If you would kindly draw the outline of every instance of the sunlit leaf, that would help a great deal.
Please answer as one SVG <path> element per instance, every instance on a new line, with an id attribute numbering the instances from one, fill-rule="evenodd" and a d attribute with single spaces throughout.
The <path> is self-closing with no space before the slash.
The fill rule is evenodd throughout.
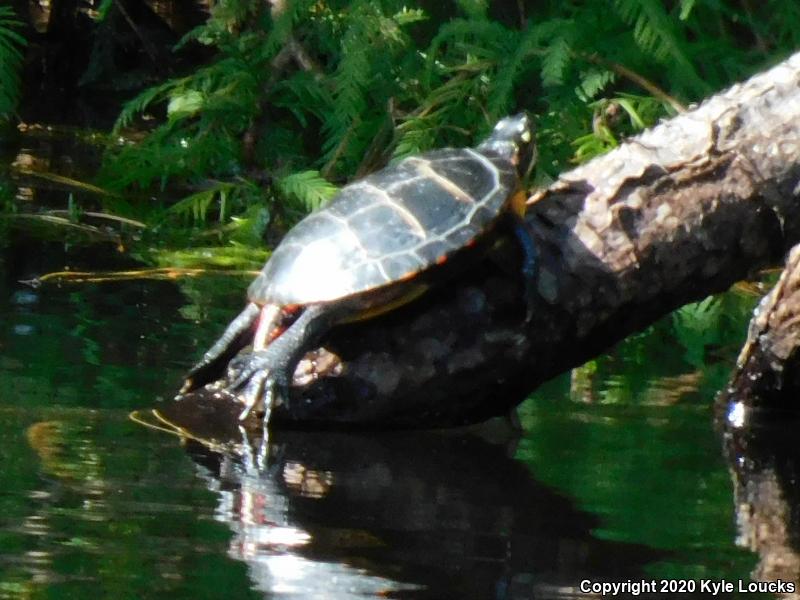
<path id="1" fill-rule="evenodd" d="M 204 107 L 204 98 L 203 94 L 195 90 L 187 90 L 181 93 L 176 93 L 171 96 L 167 108 L 167 113 L 170 118 L 183 118 L 194 115 Z"/>

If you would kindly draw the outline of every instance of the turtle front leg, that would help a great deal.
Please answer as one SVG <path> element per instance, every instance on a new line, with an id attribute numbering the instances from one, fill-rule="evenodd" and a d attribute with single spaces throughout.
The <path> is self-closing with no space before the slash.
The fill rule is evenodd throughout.
<path id="1" fill-rule="evenodd" d="M 288 391 L 293 378 L 295 367 L 304 354 L 316 344 L 321 336 L 340 315 L 329 306 L 321 305 L 311 305 L 306 308 L 292 325 L 263 349 L 241 355 L 230 362 L 227 375 L 227 387 L 240 395 L 246 406 L 239 417 L 244 420 L 259 403 L 263 403 L 264 411 L 263 423 L 266 430 L 273 407 L 277 406 L 279 400 L 288 400 Z"/>
<path id="2" fill-rule="evenodd" d="M 254 326 L 261 310 L 259 306 L 251 302 L 245 308 L 228 326 L 222 335 L 204 355 L 201 360 L 192 367 L 186 376 L 184 383 L 180 391 L 181 394 L 187 393 L 215 380 L 223 374 L 225 366 L 242 348 L 249 344 L 253 336 Z"/>

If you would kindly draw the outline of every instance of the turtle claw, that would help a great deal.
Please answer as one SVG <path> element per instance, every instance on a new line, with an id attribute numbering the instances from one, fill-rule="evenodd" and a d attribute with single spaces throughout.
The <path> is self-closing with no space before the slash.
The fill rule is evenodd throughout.
<path id="1" fill-rule="evenodd" d="M 241 395 L 244 401 L 245 407 L 239 416 L 239 420 L 244 420 L 263 398 L 265 408 L 265 412 L 269 412 L 267 397 L 272 395 L 269 390 L 268 374 L 261 372 L 256 372 L 246 384 Z"/>
<path id="2" fill-rule="evenodd" d="M 239 417 L 240 421 L 246 419 L 255 408 L 262 404 L 264 412 L 263 422 L 266 435 L 266 428 L 269 422 L 272 410 L 278 401 L 288 398 L 289 384 L 284 370 L 280 364 L 276 364 L 274 359 L 268 351 L 245 354 L 231 362 L 228 369 L 227 380 L 227 388 L 239 393 L 245 405 Z"/>

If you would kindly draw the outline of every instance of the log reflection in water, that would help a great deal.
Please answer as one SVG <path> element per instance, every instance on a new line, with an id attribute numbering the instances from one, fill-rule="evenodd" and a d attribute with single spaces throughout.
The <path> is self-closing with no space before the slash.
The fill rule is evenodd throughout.
<path id="1" fill-rule="evenodd" d="M 751 410 L 745 424 L 734 414 L 734 424 L 729 424 L 724 432 L 725 450 L 733 480 L 738 533 L 737 543 L 757 553 L 760 558 L 752 574 L 753 581 L 772 582 L 779 580 L 793 583 L 796 591 L 800 585 L 800 451 L 797 444 L 797 431 L 800 426 L 800 415 L 783 412 L 778 418 L 776 411 L 763 411 L 756 413 Z M 780 597 L 800 598 L 800 594 L 796 592 L 779 594 Z M 731 407 L 742 406 L 736 401 Z"/>
<path id="2" fill-rule="evenodd" d="M 249 447 L 236 424 L 237 405 L 226 406 L 225 399 L 196 395 L 160 408 L 161 416 L 206 443 L 191 441 L 186 445 L 210 488 L 219 494 L 218 518 L 226 522 L 234 533 L 229 554 L 248 563 L 256 589 L 271 593 L 299 593 L 307 597 L 346 598 L 372 594 L 419 598 L 517 598 L 574 596 L 582 579 L 618 581 L 643 577 L 642 565 L 659 557 L 643 547 L 594 539 L 590 532 L 599 525 L 597 518 L 576 509 L 568 500 L 539 484 L 525 464 L 508 456 L 509 439 L 489 441 L 475 432 L 273 432 L 266 467 L 256 469 L 256 447 Z"/>

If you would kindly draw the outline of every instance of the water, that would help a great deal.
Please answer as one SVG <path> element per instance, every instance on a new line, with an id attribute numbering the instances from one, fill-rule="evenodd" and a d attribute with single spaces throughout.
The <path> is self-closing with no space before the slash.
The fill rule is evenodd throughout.
<path id="1" fill-rule="evenodd" d="M 648 384 L 635 379 L 632 355 L 664 352 L 663 326 L 632 340 L 595 367 L 551 382 L 520 408 L 524 431 L 519 439 L 498 427 L 476 431 L 360 434 L 278 432 L 272 440 L 268 468 L 260 470 L 237 431 L 227 433 L 243 456 L 217 454 L 202 444 L 139 425 L 128 417 L 132 410 L 147 418 L 154 407 L 167 416 L 183 371 L 237 309 L 243 281 L 203 280 L 180 284 L 150 281 L 29 287 L 17 282 L 54 269 L 119 268 L 126 260 L 107 247 L 66 247 L 11 231 L 3 247 L 0 268 L 0 459 L 0 597 L 115 598 L 293 597 L 302 598 L 520 598 L 573 596 L 581 580 L 623 581 L 669 577 L 748 580 L 758 557 L 737 545 L 732 481 L 700 377 L 682 360 L 649 367 Z"/>
<path id="2" fill-rule="evenodd" d="M 547 384 L 519 408 L 524 432 L 518 436 L 498 423 L 467 431 L 354 434 L 275 432 L 263 466 L 256 448 L 235 428 L 221 428 L 236 408 L 201 396 L 190 409 L 171 401 L 185 371 L 240 308 L 247 280 L 233 277 L 28 286 L 19 282 L 56 270 L 112 270 L 140 266 L 119 250 L 115 235 L 70 236 L 11 220 L 0 227 L 0 598 L 352 598 L 509 599 L 590 596 L 580 591 L 580 581 L 619 582 L 672 578 L 700 582 L 768 580 L 800 573 L 795 506 L 800 506 L 792 424 L 723 440 L 713 423 L 712 400 L 727 378 L 754 298 L 731 295 L 690 307 L 625 342 L 608 355 Z M 67 205 L 64 191 L 29 187 L 24 201 L 59 207 Z M 177 420 L 189 429 L 174 435 Z"/>

